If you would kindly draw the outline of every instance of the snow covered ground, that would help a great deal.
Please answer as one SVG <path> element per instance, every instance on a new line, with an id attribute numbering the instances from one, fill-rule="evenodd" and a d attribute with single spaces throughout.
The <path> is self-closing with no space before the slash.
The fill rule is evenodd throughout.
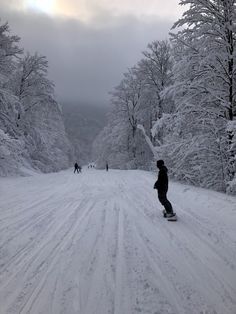
<path id="1" fill-rule="evenodd" d="M 144 171 L 125 171 L 111 170 L 107 172 L 100 170 L 84 170 L 82 174 L 73 174 L 72 170 L 53 174 L 39 175 L 23 178 L 0 178 L 0 314 L 28 313 L 33 314 L 73 314 L 130 314 L 135 313 L 170 314 L 236 314 L 236 198 L 215 192 L 174 183 L 170 184 L 169 196 L 179 217 L 178 222 L 168 222 L 162 216 L 156 193 L 153 189 L 155 175 Z"/>

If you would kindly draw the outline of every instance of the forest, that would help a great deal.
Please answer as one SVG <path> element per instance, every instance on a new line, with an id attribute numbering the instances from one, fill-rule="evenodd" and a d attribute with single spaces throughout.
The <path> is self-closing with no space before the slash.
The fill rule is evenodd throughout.
<path id="1" fill-rule="evenodd" d="M 54 96 L 54 85 L 48 78 L 48 63 L 46 57 L 37 53 L 32 55 L 24 52 L 20 45 L 20 37 L 11 34 L 8 23 L 0 24 L 0 176 L 24 175 L 33 171 L 46 172 L 58 171 L 69 167 L 70 161 L 73 155 L 73 150 L 65 132 L 62 111 Z"/>
<path id="2" fill-rule="evenodd" d="M 92 147 L 98 164 L 102 166 L 104 160 L 108 160 L 110 165 L 123 169 L 153 169 L 152 157 L 164 159 L 168 165 L 172 179 L 198 186 L 236 194 L 236 96 L 235 92 L 236 74 L 235 50 L 236 38 L 236 9 L 234 0 L 183 0 L 179 3 L 187 9 L 182 16 L 173 26 L 168 40 L 158 40 L 151 42 L 143 53 L 142 59 L 125 73 L 121 81 L 111 92 L 111 109 L 108 115 L 108 124 L 98 136 Z"/>

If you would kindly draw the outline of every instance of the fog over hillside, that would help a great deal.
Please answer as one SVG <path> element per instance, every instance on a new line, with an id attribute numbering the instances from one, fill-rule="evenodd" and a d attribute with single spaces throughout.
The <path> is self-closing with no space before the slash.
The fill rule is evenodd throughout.
<path id="1" fill-rule="evenodd" d="M 63 103 L 62 106 L 63 113 L 66 131 L 74 149 L 77 160 L 81 165 L 87 164 L 87 163 L 92 161 L 91 158 L 91 151 L 94 140 L 100 131 L 102 130 L 106 123 L 106 119 L 107 107 L 101 107 L 84 104 L 68 103 Z"/>

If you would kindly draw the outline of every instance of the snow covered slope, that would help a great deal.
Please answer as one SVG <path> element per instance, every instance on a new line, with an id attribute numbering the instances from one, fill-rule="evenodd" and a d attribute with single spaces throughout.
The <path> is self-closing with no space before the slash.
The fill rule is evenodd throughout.
<path id="1" fill-rule="evenodd" d="M 20 178 L 0 178 L 0 314 L 28 313 L 33 314 L 57 314 L 61 313 L 100 314 L 110 313 L 115 314 L 149 313 L 156 314 L 192 314 L 196 313 L 213 314 L 236 314 L 236 198 L 202 189 L 171 183 L 169 196 L 179 217 L 179 222 L 168 222 L 162 216 L 156 193 L 153 189 L 155 175 L 144 171 L 120 171 L 84 170 L 82 174 L 73 174 L 72 170 L 58 173 Z"/>

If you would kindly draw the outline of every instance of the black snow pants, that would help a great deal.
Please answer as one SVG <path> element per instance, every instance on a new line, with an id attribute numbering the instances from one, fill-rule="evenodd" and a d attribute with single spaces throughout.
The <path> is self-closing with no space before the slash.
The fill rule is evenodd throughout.
<path id="1" fill-rule="evenodd" d="M 173 212 L 172 206 L 170 202 L 167 198 L 167 191 L 163 190 L 158 190 L 158 198 L 160 202 L 164 207 L 167 213 L 172 214 Z"/>

